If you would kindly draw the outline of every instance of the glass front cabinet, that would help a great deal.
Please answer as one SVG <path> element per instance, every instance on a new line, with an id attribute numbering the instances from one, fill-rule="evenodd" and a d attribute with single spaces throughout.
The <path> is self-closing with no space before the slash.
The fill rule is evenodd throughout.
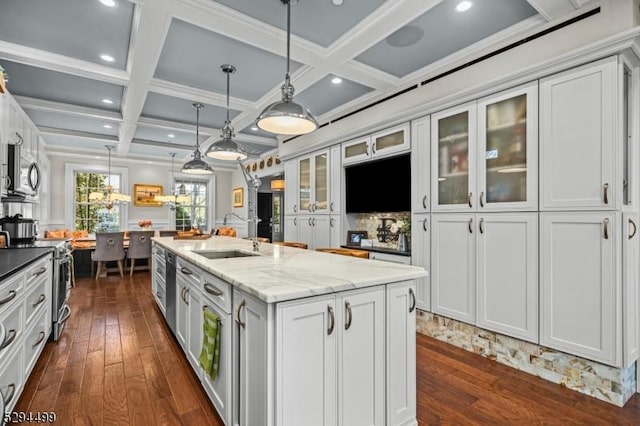
<path id="1" fill-rule="evenodd" d="M 323 213 L 329 213 L 329 150 L 323 150 L 300 159 L 298 165 L 298 203 L 300 212 Z"/>
<path id="2" fill-rule="evenodd" d="M 537 210 L 537 175 L 538 161 L 537 150 L 538 128 L 537 105 L 537 82 L 534 82 L 438 113 L 432 115 L 432 183 L 433 211 L 490 211 Z"/>

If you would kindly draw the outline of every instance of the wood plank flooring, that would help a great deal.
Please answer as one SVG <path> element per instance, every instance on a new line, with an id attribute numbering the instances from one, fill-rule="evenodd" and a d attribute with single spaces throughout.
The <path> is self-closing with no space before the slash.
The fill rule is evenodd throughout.
<path id="1" fill-rule="evenodd" d="M 70 301 L 73 312 L 61 339 L 56 343 L 48 343 L 29 380 L 15 410 L 20 411 L 56 411 L 60 425 L 223 425 L 167 326 L 151 295 L 148 272 L 136 272 L 132 278 L 114 275 L 96 281 L 90 278 L 79 280 Z M 622 409 L 424 336 L 418 334 L 417 367 L 418 419 L 420 425 L 457 424 L 525 425 L 530 424 L 561 425 L 640 425 L 640 398 L 637 393 Z"/>

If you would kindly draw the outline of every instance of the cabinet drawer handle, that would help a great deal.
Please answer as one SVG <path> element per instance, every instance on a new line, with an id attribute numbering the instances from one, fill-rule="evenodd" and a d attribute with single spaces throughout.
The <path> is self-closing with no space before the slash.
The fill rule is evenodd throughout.
<path id="1" fill-rule="evenodd" d="M 484 234 L 484 218 L 481 218 L 479 222 L 479 230 L 481 234 Z"/>
<path id="2" fill-rule="evenodd" d="M 8 333 L 4 340 L 0 346 L 0 350 L 2 350 L 12 344 L 12 343 L 16 338 L 18 333 L 15 329 L 11 329 Z"/>
<path id="3" fill-rule="evenodd" d="M 159 291 L 157 291 L 156 294 L 157 297 L 161 299 L 162 297 L 162 293 Z"/>
<path id="4" fill-rule="evenodd" d="M 183 287 L 181 291 L 181 296 L 180 296 L 183 301 L 184 301 L 184 294 L 185 288 Z"/>
<path id="5" fill-rule="evenodd" d="M 33 309 L 34 308 L 45 301 L 46 297 L 45 294 L 41 294 L 36 302 L 32 304 Z"/>
<path id="6" fill-rule="evenodd" d="M 468 223 L 468 227 L 469 233 L 473 234 L 473 218 L 471 218 Z"/>
<path id="7" fill-rule="evenodd" d="M 333 309 L 331 305 L 327 306 L 329 317 L 329 324 L 330 324 L 327 330 L 327 335 L 331 335 L 334 329 L 335 325 L 335 319 Z"/>
<path id="8" fill-rule="evenodd" d="M 217 289 L 210 284 L 209 283 L 205 283 L 204 285 L 204 289 L 208 292 L 207 293 L 211 294 L 215 296 L 222 296 L 223 294 L 223 292 Z"/>
<path id="9" fill-rule="evenodd" d="M 422 203 L 424 209 L 428 208 L 427 207 L 427 197 L 426 194 L 423 198 Z"/>
<path id="10" fill-rule="evenodd" d="M 637 230 L 637 227 L 635 223 L 632 219 L 629 219 L 629 224 L 633 226 L 633 232 L 629 235 L 628 239 L 632 239 L 636 234 Z"/>
<path id="11" fill-rule="evenodd" d="M 155 254 L 162 256 L 163 254 L 163 252 L 159 250 L 157 250 L 156 249 Z"/>
<path id="12" fill-rule="evenodd" d="M 181 272 L 187 275 L 192 275 L 193 273 L 192 271 L 187 268 L 183 267 L 181 267 Z"/>
<path id="13" fill-rule="evenodd" d="M 308 218 L 308 225 L 311 226 L 312 226 L 312 218 Z"/>
<path id="14" fill-rule="evenodd" d="M 345 303 L 346 314 L 345 325 L 345 330 L 347 330 L 350 328 L 352 321 L 352 311 L 350 303 L 347 300 Z"/>
<path id="15" fill-rule="evenodd" d="M 374 141 L 372 144 L 372 154 L 375 154 L 376 152 L 376 144 Z"/>
<path id="16" fill-rule="evenodd" d="M 38 276 L 46 272 L 47 268 L 43 266 L 44 267 L 41 267 L 36 271 L 33 273 L 32 272 L 32 276 Z"/>
<path id="17" fill-rule="evenodd" d="M 609 234 L 608 229 L 609 219 L 604 219 L 604 239 L 609 239 Z"/>
<path id="18" fill-rule="evenodd" d="M 423 230 L 426 232 L 427 232 L 427 218 L 425 218 L 422 223 Z"/>
<path id="19" fill-rule="evenodd" d="M 293 207 L 293 211 L 296 212 L 297 212 L 297 204 L 294 204 Z"/>
<path id="20" fill-rule="evenodd" d="M 294 218 L 294 222 L 293 220 L 294 223 L 294 226 L 297 226 L 297 218 Z"/>
<path id="21" fill-rule="evenodd" d="M 484 207 L 484 192 L 481 192 L 479 198 L 480 207 Z"/>
<path id="22" fill-rule="evenodd" d="M 409 313 L 411 313 L 415 310 L 416 306 L 416 297 L 414 292 L 412 288 L 409 288 L 409 295 L 410 295 L 412 300 L 412 304 L 409 310 Z"/>
<path id="23" fill-rule="evenodd" d="M 46 333 L 43 331 L 42 330 L 39 334 L 39 338 L 38 339 L 32 346 L 32 348 L 34 348 L 38 346 L 44 339 L 46 337 Z"/>
<path id="24" fill-rule="evenodd" d="M 330 221 L 330 227 L 334 227 L 335 219 L 336 218 L 331 218 Z"/>
<path id="25" fill-rule="evenodd" d="M 8 397 L 5 398 L 4 395 L 2 395 L 4 403 L 5 406 L 9 404 L 12 400 L 15 394 L 16 385 L 13 383 L 9 385 L 8 386 L 9 389 L 10 387 L 11 391 Z M 1 391 L 0 393 L 1 395 Z"/>
<path id="26" fill-rule="evenodd" d="M 185 288 L 185 292 L 184 299 L 186 305 L 188 306 L 189 304 L 189 300 L 187 298 L 189 294 L 189 289 L 187 288 Z"/>
<path id="27" fill-rule="evenodd" d="M 247 301 L 243 300 L 242 301 L 238 306 L 236 314 L 236 320 L 239 325 L 243 328 L 245 327 L 245 323 L 241 321 L 240 315 L 241 311 L 244 307 L 246 302 Z"/>
<path id="28" fill-rule="evenodd" d="M 472 207 L 472 192 L 469 192 L 468 197 L 468 205 L 471 209 Z"/>
<path id="29" fill-rule="evenodd" d="M 313 212 L 313 204 L 311 203 L 309 203 L 308 207 L 308 211 L 311 212 Z"/>
<path id="30" fill-rule="evenodd" d="M 607 183 L 605 183 L 603 187 L 603 194 L 604 204 L 608 204 L 609 203 L 608 194 L 609 184 Z"/>
<path id="31" fill-rule="evenodd" d="M 15 298 L 17 294 L 15 290 L 11 290 L 8 295 L 8 296 L 1 300 L 0 301 L 0 305 L 6 304 Z"/>
<path id="32" fill-rule="evenodd" d="M 330 205 L 330 211 L 333 212 L 334 210 L 334 202 L 331 202 Z"/>

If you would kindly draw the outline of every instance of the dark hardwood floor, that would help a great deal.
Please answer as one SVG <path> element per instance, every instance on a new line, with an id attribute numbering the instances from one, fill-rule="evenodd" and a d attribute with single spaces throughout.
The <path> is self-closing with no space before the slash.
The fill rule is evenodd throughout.
<path id="1" fill-rule="evenodd" d="M 59 343 L 48 343 L 29 380 L 15 410 L 20 411 L 55 411 L 60 425 L 109 425 L 113 424 L 156 425 L 223 425 L 171 334 L 151 296 L 148 272 L 136 272 L 132 278 L 113 275 L 99 280 L 83 279 L 78 281 L 71 298 L 73 313 Z M 533 424 L 640 425 L 640 397 L 636 394 L 623 409 L 616 407 L 424 336 L 417 335 L 417 373 L 418 417 L 420 425 L 455 424 L 495 424 L 516 425 Z"/>

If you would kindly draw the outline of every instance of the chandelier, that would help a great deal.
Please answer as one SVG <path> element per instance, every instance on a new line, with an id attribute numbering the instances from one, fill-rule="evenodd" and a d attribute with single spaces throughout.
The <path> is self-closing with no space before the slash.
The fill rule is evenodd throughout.
<path id="1" fill-rule="evenodd" d="M 176 209 L 178 205 L 188 204 L 191 200 L 191 196 L 188 194 L 186 192 L 184 184 L 181 184 L 179 189 L 174 190 L 172 194 L 164 195 L 156 195 L 153 200 L 161 202 L 168 206 L 172 211 Z M 177 154 L 175 153 L 170 153 L 171 159 L 171 185 L 174 186 L 174 159 Z"/>
<path id="2" fill-rule="evenodd" d="M 107 184 L 102 191 L 94 191 L 89 194 L 89 201 L 102 205 L 106 209 L 110 210 L 116 205 L 125 204 L 130 202 L 131 198 L 129 195 L 123 194 L 113 189 L 111 182 L 111 152 L 114 148 L 114 145 L 105 145 L 108 151 L 108 167 Z"/>

